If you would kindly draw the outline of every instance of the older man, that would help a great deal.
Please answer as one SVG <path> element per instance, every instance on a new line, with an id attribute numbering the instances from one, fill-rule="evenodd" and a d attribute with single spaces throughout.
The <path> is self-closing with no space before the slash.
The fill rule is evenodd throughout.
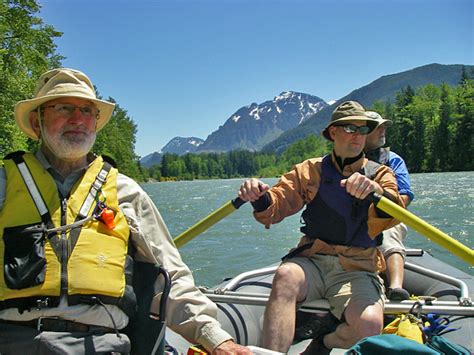
<path id="1" fill-rule="evenodd" d="M 39 79 L 33 99 L 21 101 L 15 106 L 15 118 L 21 130 L 32 139 L 40 141 L 39 149 L 35 154 L 19 152 L 11 154 L 4 159 L 4 168 L 0 169 L 0 263 L 4 269 L 0 276 L 0 354 L 53 354 L 130 353 L 130 340 L 120 332 L 127 324 L 135 309 L 135 298 L 129 277 L 130 258 L 162 266 L 170 272 L 172 285 L 168 303 L 168 325 L 190 341 L 200 343 L 213 354 L 249 354 L 250 350 L 234 343 L 216 320 L 217 308 L 196 288 L 190 271 L 184 264 L 155 205 L 137 183 L 122 174 L 103 158 L 90 153 L 98 131 L 104 127 L 112 115 L 114 104 L 96 98 L 93 85 L 86 75 L 76 70 L 61 68 L 46 72 Z"/>
<path id="2" fill-rule="evenodd" d="M 379 122 L 377 128 L 368 135 L 365 146 L 365 150 L 367 158 L 381 164 L 389 166 L 393 171 L 396 177 L 400 196 L 406 207 L 413 200 L 414 194 L 411 189 L 409 174 L 404 159 L 392 151 L 388 148 L 384 148 L 386 141 L 386 130 L 392 123 L 392 121 L 381 117 L 377 112 L 371 111 L 367 111 L 367 116 Z M 404 271 L 404 263 L 406 255 L 406 251 L 403 243 L 407 234 L 407 227 L 401 223 L 383 232 L 383 241 L 380 249 L 383 253 L 386 260 L 387 267 L 386 274 L 388 279 L 389 285 L 387 293 L 389 299 L 394 300 L 404 300 L 408 299 L 410 295 L 403 287 Z"/>
<path id="3" fill-rule="evenodd" d="M 276 271 L 269 301 L 265 311 L 263 347 L 286 353 L 292 343 L 295 326 L 295 309 L 303 302 L 326 297 L 331 305 L 331 313 L 343 322 L 332 333 L 316 337 L 305 352 L 309 354 L 328 354 L 331 348 L 348 348 L 362 338 L 380 333 L 383 323 L 384 292 L 382 283 L 377 274 L 384 266 L 384 262 L 376 247 L 378 243 L 377 237 L 384 229 L 398 223 L 364 199 L 372 192 L 383 194 L 400 203 L 395 177 L 388 167 L 368 162 L 363 153 L 367 134 L 376 127 L 377 122 L 366 116 L 364 108 L 357 102 L 349 101 L 341 104 L 334 111 L 330 122 L 323 132 L 324 137 L 335 143 L 332 153 L 324 157 L 307 160 L 297 165 L 272 188 L 255 179 L 248 180 L 241 185 L 239 195 L 243 200 L 252 201 L 255 218 L 267 227 L 306 207 L 302 215 L 305 224 L 301 229 L 304 235 L 297 249 Z"/>

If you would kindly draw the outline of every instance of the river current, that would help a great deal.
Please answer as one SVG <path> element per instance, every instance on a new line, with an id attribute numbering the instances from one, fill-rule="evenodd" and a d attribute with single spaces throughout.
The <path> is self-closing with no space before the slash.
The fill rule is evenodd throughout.
<path id="1" fill-rule="evenodd" d="M 252 217 L 252 207 L 248 203 L 179 249 L 183 258 L 191 269 L 198 285 L 212 286 L 227 278 L 242 272 L 276 263 L 288 250 L 296 244 L 301 234 L 299 214 L 289 217 L 267 230 Z M 474 249 L 474 214 L 473 210 L 474 192 L 474 172 L 458 172 L 450 173 L 411 174 L 412 188 L 416 197 L 409 207 L 410 211 L 468 247 Z M 227 180 L 203 180 L 142 184 L 143 188 L 147 191 L 159 209 L 173 237 L 177 236 L 216 209 L 235 197 L 239 186 L 246 179 L 231 179 Z M 406 240 L 407 247 L 422 248 L 438 258 L 464 271 L 472 274 L 474 269 L 465 262 L 411 229 Z M 261 179 L 272 186 L 278 179 Z"/>

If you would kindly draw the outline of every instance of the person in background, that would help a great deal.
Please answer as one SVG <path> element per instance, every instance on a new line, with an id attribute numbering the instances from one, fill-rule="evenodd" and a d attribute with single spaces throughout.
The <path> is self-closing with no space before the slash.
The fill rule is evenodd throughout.
<path id="1" fill-rule="evenodd" d="M 366 115 L 379 123 L 376 129 L 370 133 L 367 137 L 365 148 L 365 154 L 368 159 L 390 167 L 395 174 L 399 193 L 405 206 L 408 206 L 415 196 L 411 189 L 409 174 L 404 159 L 389 149 L 383 147 L 386 142 L 386 130 L 392 123 L 392 121 L 381 117 L 377 112 L 367 110 Z M 403 243 L 407 234 L 407 228 L 405 224 L 401 223 L 383 232 L 383 241 L 381 246 L 379 247 L 385 257 L 387 266 L 386 274 L 389 282 L 387 293 L 388 298 L 392 300 L 405 300 L 409 298 L 409 293 L 403 288 L 404 270 L 404 264 L 406 255 L 406 251 Z"/>
<path id="2" fill-rule="evenodd" d="M 83 72 L 60 67 L 40 75 L 33 99 L 19 101 L 15 107 L 15 118 L 20 129 L 29 137 L 40 141 L 37 153 L 16 152 L 7 156 L 0 171 L 0 264 L 3 270 L 0 274 L 0 354 L 54 354 L 129 353 L 131 344 L 128 337 L 120 332 L 127 324 L 135 309 L 136 302 L 128 273 L 132 258 L 164 267 L 170 273 L 172 285 L 168 300 L 167 325 L 190 341 L 200 343 L 212 354 L 251 354 L 248 348 L 235 344 L 230 335 L 222 329 L 216 318 L 218 308 L 196 288 L 191 272 L 183 262 L 156 207 L 150 198 L 134 180 L 120 173 L 106 158 L 90 153 L 98 131 L 105 128 L 114 111 L 114 104 L 97 98 L 92 82 Z"/>
<path id="3" fill-rule="evenodd" d="M 297 165 L 289 172 L 283 175 L 279 182 L 271 188 L 257 179 L 250 179 L 241 184 L 238 197 L 253 204 L 254 217 L 267 228 L 306 207 L 302 215 L 305 224 L 301 229 L 304 235 L 297 248 L 285 257 L 283 262 L 276 270 L 269 300 L 264 314 L 263 335 L 263 347 L 286 353 L 293 341 L 296 311 L 302 303 L 323 298 L 329 299 L 332 314 L 343 322 L 330 334 L 317 334 L 304 353 L 311 354 L 329 354 L 331 348 L 348 348 L 364 337 L 379 334 L 383 326 L 384 289 L 378 272 L 384 269 L 384 260 L 377 248 L 379 233 L 399 222 L 374 207 L 366 198 L 371 193 L 379 193 L 402 205 L 398 192 L 395 176 L 389 167 L 367 161 L 363 152 L 367 135 L 377 126 L 378 122 L 366 116 L 364 108 L 353 100 L 341 104 L 334 110 L 331 120 L 323 132 L 323 137 L 335 143 L 332 152 L 326 156 L 307 160 Z"/>

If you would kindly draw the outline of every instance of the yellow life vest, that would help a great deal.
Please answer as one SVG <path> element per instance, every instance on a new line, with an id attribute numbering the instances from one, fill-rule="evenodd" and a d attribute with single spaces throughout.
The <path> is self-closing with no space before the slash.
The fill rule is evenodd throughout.
<path id="1" fill-rule="evenodd" d="M 15 307 L 21 310 L 41 306 L 49 307 L 58 305 L 60 296 L 67 295 L 69 305 L 96 301 L 118 305 L 128 314 L 134 311 L 135 301 L 130 278 L 126 276 L 131 263 L 128 253 L 129 241 L 129 229 L 126 219 L 118 205 L 116 183 L 118 171 L 100 157 L 96 158 L 72 189 L 69 197 L 61 201 L 55 182 L 51 176 L 31 153 L 20 154 L 14 153 L 13 159 L 4 159 L 4 167 L 6 174 L 6 196 L 3 208 L 0 212 L 0 264 L 4 270 L 0 274 L 0 309 Z M 112 216 L 115 227 L 109 228 L 97 215 L 98 201 L 114 212 Z M 25 182 L 25 177 L 20 168 L 29 172 L 34 184 Z M 44 204 L 42 210 L 41 203 L 35 200 L 43 200 Z M 22 269 L 22 264 L 29 266 Z M 36 193 L 32 185 L 36 185 Z"/>

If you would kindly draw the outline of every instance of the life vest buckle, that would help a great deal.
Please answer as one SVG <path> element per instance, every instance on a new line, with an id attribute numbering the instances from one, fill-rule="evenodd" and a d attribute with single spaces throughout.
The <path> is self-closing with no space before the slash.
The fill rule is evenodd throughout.
<path id="1" fill-rule="evenodd" d="M 49 304 L 50 302 L 49 298 L 45 298 L 43 299 L 37 299 L 36 302 L 36 309 L 39 310 L 43 309 L 44 308 L 49 308 Z"/>

